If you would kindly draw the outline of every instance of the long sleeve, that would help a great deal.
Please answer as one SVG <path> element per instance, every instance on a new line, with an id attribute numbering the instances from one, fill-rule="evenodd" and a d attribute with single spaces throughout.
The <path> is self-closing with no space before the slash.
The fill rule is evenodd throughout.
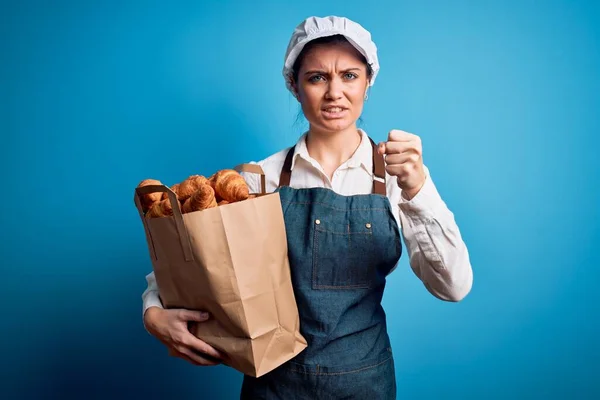
<path id="1" fill-rule="evenodd" d="M 468 251 L 452 213 L 440 196 L 434 184 L 428 169 L 425 166 L 426 176 L 426 182 L 417 195 L 410 200 L 405 199 L 398 190 L 396 195 L 403 238 L 408 252 L 410 265 L 415 274 L 423 283 L 429 292 L 438 298 L 447 301 L 461 301 L 470 291 L 472 286 L 473 274 Z M 393 184 L 398 185 L 393 177 Z"/>
<path id="2" fill-rule="evenodd" d="M 147 309 L 153 306 L 163 308 L 162 302 L 159 297 L 159 290 L 154 272 L 152 272 L 146 275 L 147 287 L 142 294 L 143 310 L 142 316 L 144 315 Z"/>

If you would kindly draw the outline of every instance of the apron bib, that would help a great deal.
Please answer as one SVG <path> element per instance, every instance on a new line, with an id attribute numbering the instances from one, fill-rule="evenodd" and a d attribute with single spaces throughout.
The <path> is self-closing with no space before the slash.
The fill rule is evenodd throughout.
<path id="1" fill-rule="evenodd" d="M 395 370 L 384 310 L 381 305 L 387 275 L 397 263 L 402 253 L 399 228 L 386 194 L 384 161 L 371 139 L 373 150 L 373 194 L 342 196 L 327 188 L 294 189 L 289 187 L 294 147 L 289 151 L 282 169 L 278 191 L 280 195 L 285 223 L 292 280 L 300 317 L 300 329 L 308 344 L 308 348 L 291 360 L 260 378 L 244 376 L 240 399 L 364 399 L 375 400 L 396 398 Z"/>

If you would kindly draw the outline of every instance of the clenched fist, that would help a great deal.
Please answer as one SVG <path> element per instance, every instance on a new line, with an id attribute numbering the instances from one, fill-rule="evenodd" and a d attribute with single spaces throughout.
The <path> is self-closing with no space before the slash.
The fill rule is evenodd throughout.
<path id="1" fill-rule="evenodd" d="M 422 160 L 422 148 L 421 139 L 416 135 L 399 130 L 393 130 L 389 132 L 387 141 L 379 144 L 378 149 L 379 154 L 385 155 L 386 167 L 386 172 L 392 176 L 396 176 L 399 187 L 402 189 L 404 197 L 409 200 L 413 198 L 419 191 L 425 182 L 426 177 Z"/>

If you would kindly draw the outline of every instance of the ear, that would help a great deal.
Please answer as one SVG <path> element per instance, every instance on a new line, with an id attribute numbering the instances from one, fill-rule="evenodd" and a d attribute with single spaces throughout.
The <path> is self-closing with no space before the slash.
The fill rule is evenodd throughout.
<path id="1" fill-rule="evenodd" d="M 292 79 L 290 82 L 290 84 L 292 88 L 292 92 L 295 98 L 299 101 L 299 97 L 298 88 L 296 84 Z"/>

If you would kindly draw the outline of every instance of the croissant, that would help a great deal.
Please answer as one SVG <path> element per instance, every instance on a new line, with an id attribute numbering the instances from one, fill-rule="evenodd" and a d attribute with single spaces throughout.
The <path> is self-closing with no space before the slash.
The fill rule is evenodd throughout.
<path id="1" fill-rule="evenodd" d="M 182 212 L 185 213 L 207 209 L 208 208 L 217 207 L 217 203 L 214 190 L 210 185 L 204 184 L 197 189 L 184 203 L 182 208 Z"/>
<path id="2" fill-rule="evenodd" d="M 146 215 L 151 218 L 164 217 L 173 215 L 173 211 L 171 203 L 168 197 L 167 199 L 158 201 L 153 204 Z"/>
<path id="3" fill-rule="evenodd" d="M 186 179 L 182 182 L 180 184 L 178 188 L 178 194 L 180 201 L 185 202 L 195 192 L 202 186 L 206 184 L 207 180 L 204 176 L 198 175 L 191 175 Z"/>
<path id="4" fill-rule="evenodd" d="M 219 200 L 221 199 L 226 200 L 230 203 L 247 199 L 249 195 L 249 189 L 244 179 L 237 171 L 230 169 L 225 169 L 216 173 L 209 179 L 209 183 L 214 189 Z"/>
<path id="5" fill-rule="evenodd" d="M 154 203 L 160 201 L 162 194 L 161 192 L 152 192 L 154 193 L 145 194 L 140 197 L 143 212 L 145 213 L 152 207 Z M 152 185 L 163 185 L 159 180 L 151 179 L 145 179 L 139 183 L 137 187 L 142 187 Z"/>
<path id="6" fill-rule="evenodd" d="M 227 205 L 225 204 L 230 204 L 230 202 L 226 200 L 221 200 L 218 202 L 218 206 Z M 254 194 L 250 194 L 247 199 L 252 199 L 256 197 L 256 195 Z"/>
<path id="7" fill-rule="evenodd" d="M 180 185 L 181 184 L 177 183 L 170 187 L 170 188 L 177 196 L 179 199 L 178 190 L 178 189 Z M 163 192 L 162 197 L 161 199 L 163 200 L 168 198 L 168 196 L 167 192 Z"/>

